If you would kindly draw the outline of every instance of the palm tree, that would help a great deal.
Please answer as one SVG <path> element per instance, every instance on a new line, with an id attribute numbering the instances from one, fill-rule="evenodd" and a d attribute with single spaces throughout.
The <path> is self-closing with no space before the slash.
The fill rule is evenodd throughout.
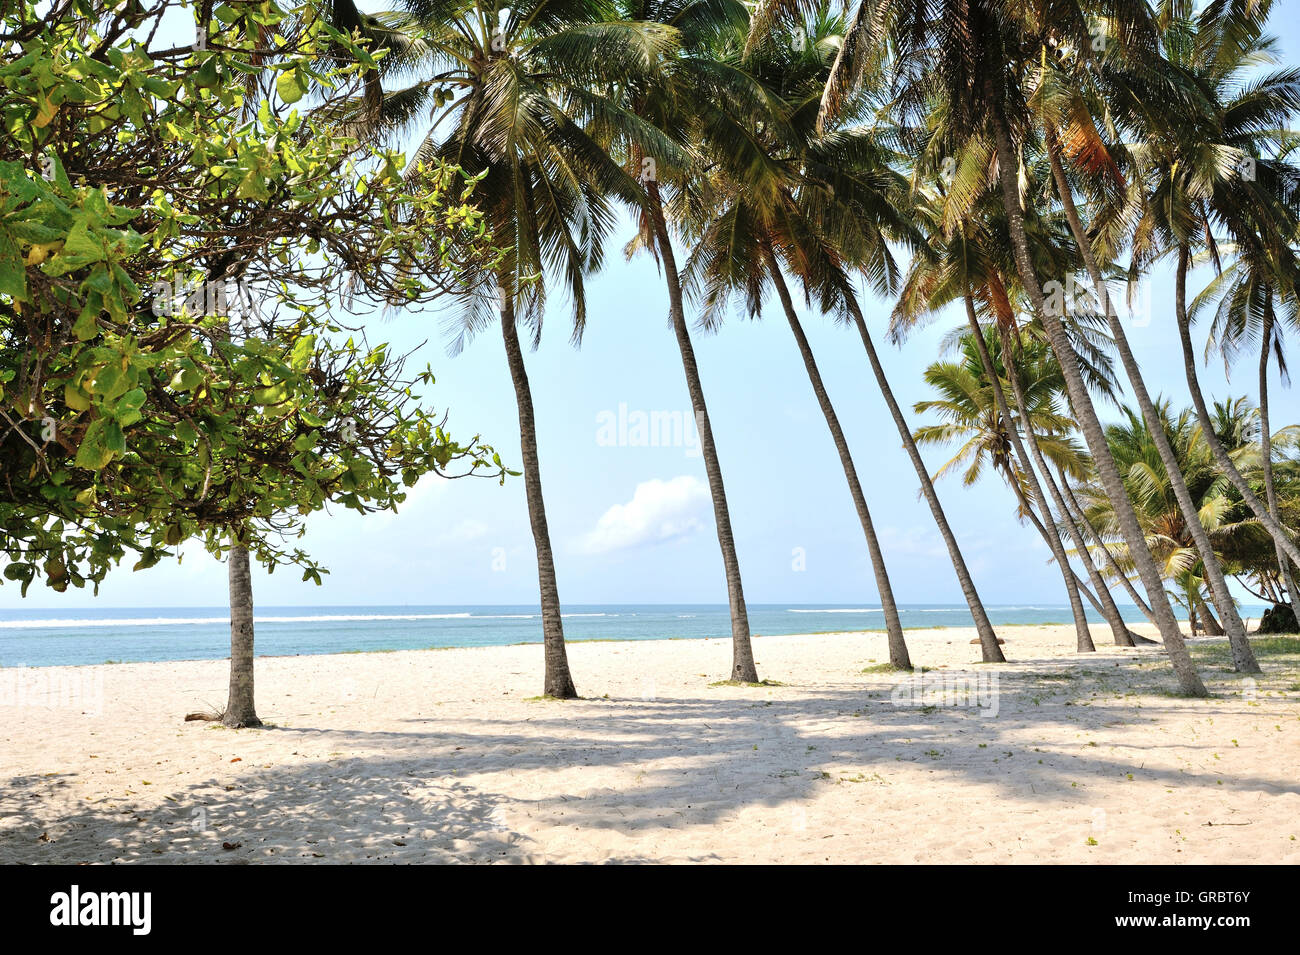
<path id="1" fill-rule="evenodd" d="M 989 204 L 993 196 L 983 184 L 985 160 L 969 149 L 945 188 L 933 189 L 914 183 L 911 211 L 930 233 L 929 241 L 913 258 L 891 323 L 891 334 L 897 341 L 924 317 L 959 297 L 965 305 L 971 342 L 977 351 L 985 383 L 1000 379 L 977 315 L 976 297 L 992 315 L 999 334 L 995 340 L 1004 357 L 1014 355 L 1009 336 L 1015 317 L 1003 278 L 998 274 L 992 233 L 988 225 L 976 225 L 995 211 Z M 1052 518 L 1043 490 L 1044 483 L 1078 554 L 1087 554 L 1086 544 L 1044 458 L 1037 427 L 1028 427 L 1023 435 L 1009 427 L 1007 440 L 1016 453 L 1026 488 L 1050 523 Z M 1133 646 L 1133 637 L 1096 566 L 1085 560 L 1097 597 L 1084 586 L 1080 590 L 1106 618 L 1118 645 Z M 1086 325 L 1074 328 L 1075 340 L 1094 355 L 1086 367 L 1090 380 L 1104 390 L 1109 389 L 1108 360 L 1091 339 Z M 1059 537 L 1038 524 L 1065 576 L 1067 592 L 1079 588 L 1069 567 Z M 1011 377 L 1012 395 L 1024 419 L 1029 413 L 1019 372 Z M 1013 422 L 1005 393 L 991 388 L 997 408 L 991 409 L 1001 422 Z M 1075 613 L 1080 651 L 1092 646 L 1085 619 Z M 1071 448 L 1066 458 L 1076 470 L 1081 457 Z M 1036 521 L 1026 500 L 1024 510 Z M 1025 444 L 1032 453 L 1034 464 L 1030 464 Z M 924 160 L 915 167 L 918 174 L 925 165 Z M 1058 468 L 1067 462 L 1057 457 Z M 1044 475 L 1040 483 L 1035 467 Z"/>
<path id="2" fill-rule="evenodd" d="M 1290 116 L 1300 104 L 1300 71 L 1283 69 L 1247 80 L 1247 74 L 1272 53 L 1264 29 L 1271 3 L 1213 4 L 1194 17 L 1172 9 L 1166 18 L 1165 53 L 1160 72 L 1133 80 L 1132 112 L 1142 120 L 1141 139 L 1133 151 L 1142 177 L 1131 203 L 1135 207 L 1134 256 L 1148 261 L 1169 250 L 1176 256 L 1175 314 L 1189 391 L 1215 460 L 1282 551 L 1294 561 L 1300 561 L 1300 551 L 1291 531 L 1281 524 L 1253 490 L 1213 432 L 1211 412 L 1199 385 L 1186 290 L 1187 278 L 1196 246 L 1203 242 L 1211 259 L 1218 261 L 1220 243 L 1215 230 L 1224 230 L 1251 258 L 1271 262 L 1275 269 L 1287 259 L 1286 246 L 1296 233 L 1296 170 L 1283 160 L 1269 155 L 1284 148 Z M 1180 104 L 1176 122 L 1149 103 L 1157 98 L 1169 102 L 1176 96 Z"/>
<path id="3" fill-rule="evenodd" d="M 1264 442 L 1262 438 L 1260 412 L 1244 397 L 1215 403 L 1213 411 L 1214 433 L 1229 453 L 1239 470 L 1257 487 L 1262 483 Z M 1238 537 L 1224 555 L 1235 567 L 1233 574 L 1253 595 L 1275 604 L 1287 603 L 1287 593 L 1275 540 L 1260 527 L 1254 538 Z M 1273 474 L 1279 519 L 1290 527 L 1300 522 L 1300 462 L 1294 454 L 1300 443 L 1300 425 L 1290 425 L 1271 435 L 1267 443 L 1270 453 L 1269 471 Z"/>
<path id="4" fill-rule="evenodd" d="M 946 423 L 918 428 L 915 436 L 919 443 L 948 443 L 965 439 L 955 455 L 936 472 L 936 478 L 966 463 L 963 484 L 969 486 L 978 481 L 985 459 L 1000 473 L 1017 498 L 1020 514 L 1033 524 L 1048 545 L 1064 580 L 1076 628 L 1078 652 L 1095 651 L 1080 594 L 1087 590 L 1077 578 L 1069 562 L 1053 516 L 1022 439 L 1022 431 L 1068 433 L 1073 424 L 1056 412 L 1053 389 L 1041 387 L 1047 379 L 1034 371 L 1023 353 L 1014 368 L 997 362 L 1007 357 L 995 331 L 980 327 L 972 298 L 966 295 L 967 314 L 975 330 L 960 337 L 961 360 L 936 362 L 926 370 L 925 379 L 942 397 L 918 402 L 914 409 L 920 414 L 936 411 Z M 1020 389 L 1022 420 L 1012 417 L 1003 382 L 1014 374 L 1017 378 L 1024 375 L 1037 385 L 1031 399 Z M 1116 635 L 1117 641 L 1128 631 L 1121 622 Z M 1056 441 L 1057 447 L 1064 451 L 1067 441 Z M 1045 356 L 1040 352 L 1037 358 L 1040 368 Z"/>
<path id="5" fill-rule="evenodd" d="M 663 56 L 650 84 L 625 89 L 626 109 L 644 122 L 636 127 L 604 130 L 610 147 L 645 185 L 644 201 L 636 205 L 641 218 L 638 236 L 628 245 L 628 255 L 644 247 L 662 263 L 669 300 L 669 317 L 681 358 L 714 510 L 715 528 L 721 550 L 731 618 L 733 655 L 731 680 L 758 682 L 741 576 L 722 473 L 685 312 L 683 287 L 670 232 L 665 189 L 674 190 L 686 202 L 691 177 L 697 173 L 693 141 L 708 135 L 709 125 L 702 117 L 717 113 L 714 104 L 723 97 L 750 94 L 750 80 L 741 70 L 732 69 L 717 55 L 729 32 L 743 28 L 748 11 L 734 0 L 623 0 L 619 8 L 625 19 L 663 24 L 676 30 L 681 45 Z"/>
<path id="6" fill-rule="evenodd" d="M 757 157 L 728 150 L 711 150 L 712 173 L 697 187 L 713 201 L 693 238 L 696 245 L 686 267 L 691 286 L 698 289 L 706 304 L 703 320 L 710 327 L 717 325 L 720 308 L 736 293 L 743 293 L 751 317 L 759 315 L 764 289 L 770 284 L 775 289 L 838 453 L 867 545 L 885 620 L 892 666 L 911 670 L 911 662 L 883 556 L 852 456 L 798 315 L 777 256 L 783 258 L 808 289 L 818 281 L 806 266 L 810 259 L 836 254 L 822 242 L 799 203 L 799 191 L 810 154 L 815 155 L 821 144 L 803 142 L 809 128 L 807 109 L 819 99 L 825 56 L 819 49 L 824 37 L 815 35 L 801 46 L 767 44 L 744 64 L 763 88 L 767 110 L 736 112 L 728 119 L 744 132 L 741 139 L 763 154 Z M 831 21 L 823 16 L 816 23 L 826 27 Z"/>
<path id="7" fill-rule="evenodd" d="M 1177 469 L 1175 453 L 1167 442 L 1154 405 L 1128 341 L 1127 335 L 1114 308 L 1093 246 L 1094 240 L 1086 230 L 1074 200 L 1073 187 L 1064 165 L 1068 157 L 1078 178 L 1091 178 L 1091 190 L 1103 199 L 1123 184 L 1121 173 L 1093 118 L 1093 110 L 1106 111 L 1108 103 L 1095 92 L 1095 71 L 1124 70 L 1132 58 L 1120 55 L 1094 59 L 1072 44 L 1068 33 L 1058 36 L 1055 43 L 1056 57 L 1040 57 L 1033 78 L 1035 86 L 1031 99 L 1037 122 L 1043 130 L 1043 142 L 1056 192 L 1090 280 L 1097 301 L 1108 322 L 1118 352 L 1137 403 L 1152 434 L 1179 503 L 1191 530 L 1214 602 L 1225 623 L 1233 651 L 1245 669 L 1251 669 L 1253 659 L 1243 625 L 1206 532 L 1197 525 L 1191 494 Z M 1122 45 L 1116 41 L 1110 48 L 1122 53 Z M 1149 24 L 1142 23 L 1144 36 L 1149 33 Z M 1104 47 L 1111 38 L 1102 36 Z"/>
<path id="8" fill-rule="evenodd" d="M 1005 69 L 1022 52 L 1013 25 L 997 15 L 998 11 L 982 5 L 972 9 L 963 25 L 975 39 L 974 52 L 946 49 L 939 70 L 946 92 L 959 92 L 957 107 L 966 111 L 970 122 L 987 128 L 993 137 L 1012 253 L 1021 285 L 1031 304 L 1033 315 L 1046 329 L 1063 371 L 1072 406 L 1105 490 L 1115 509 L 1118 528 L 1127 544 L 1156 616 L 1158 627 L 1183 690 L 1190 695 L 1205 696 L 1207 692 L 1194 667 L 1161 582 L 1160 571 L 1153 555 L 1146 549 L 1140 523 L 1125 490 L 1121 475 L 1112 457 L 1061 317 L 1050 310 L 1034 262 L 1025 224 L 1027 216 L 1020 184 L 1021 152 L 1015 141 L 1018 132 L 1023 141 L 1029 128 L 1020 92 L 1016 87 L 1016 70 Z M 961 91 L 953 82 L 970 81 L 970 89 Z"/>
<path id="9" fill-rule="evenodd" d="M 861 338 L 877 385 L 918 477 L 921 489 L 946 547 L 964 596 L 972 614 L 982 650 L 983 662 L 1005 662 L 998 641 L 946 516 L 906 419 L 892 391 L 853 290 L 846 282 L 839 290 L 843 305 Z"/>
<path id="10" fill-rule="evenodd" d="M 999 662 L 1004 659 L 996 636 L 908 424 L 894 396 L 862 312 L 855 286 L 838 262 L 859 271 L 881 289 L 894 265 L 879 244 L 879 224 L 889 221 L 888 205 L 894 205 L 889 231 L 893 237 L 917 248 L 925 239 L 903 211 L 907 205 L 894 172 L 886 166 L 880 145 L 897 135 L 893 128 L 879 125 L 887 110 L 877 108 L 873 118 L 877 126 L 871 136 L 849 135 L 849 124 L 870 112 L 874 99 L 865 91 L 863 96 L 845 97 L 845 105 L 829 123 L 821 110 L 815 120 L 816 135 L 829 146 L 842 142 L 868 145 L 867 162 L 831 148 L 812 156 L 805 178 L 806 206 L 815 211 L 819 229 L 829 238 L 836 257 L 820 265 L 822 306 L 845 315 L 859 333 L 876 382 L 920 482 L 920 486 L 944 543 L 973 619 L 985 662 Z M 751 31 L 750 46 L 754 46 L 756 33 Z"/>
<path id="11" fill-rule="evenodd" d="M 777 66 L 791 61 L 814 73 L 817 82 L 801 86 L 796 78 L 777 74 L 769 85 L 784 93 L 793 107 L 785 117 L 763 120 L 762 131 L 741 129 L 738 141 L 777 137 L 776 155 L 762 155 L 734 165 L 735 177 L 747 206 L 766 199 L 780 238 L 771 242 L 772 259 L 761 253 L 748 255 L 753 268 L 737 268 L 738 258 L 721 270 L 734 273 L 736 287 L 744 287 L 749 302 L 759 301 L 766 276 L 781 277 L 771 263 L 778 258 L 804 284 L 806 294 L 818 296 L 823 311 L 835 311 L 852 322 L 862 339 L 874 377 L 915 470 L 971 612 L 985 661 L 999 662 L 1005 659 L 907 422 L 893 394 L 861 312 L 850 270 L 863 274 L 879 288 L 889 288 L 896 268 L 884 241 L 887 234 L 914 243 L 921 238 L 898 211 L 901 180 L 890 167 L 891 155 L 883 148 L 878 131 L 862 125 L 830 129 L 817 125 L 817 109 L 832 33 L 839 28 L 838 20 L 819 7 L 812 18 L 791 36 L 755 48 L 766 57 L 776 56 Z M 798 180 L 797 190 L 781 187 L 782 177 L 769 175 L 770 168 L 784 162 L 786 182 Z"/>
<path id="12" fill-rule="evenodd" d="M 1300 268 L 1290 247 L 1281 251 L 1285 257 L 1277 269 L 1255 249 L 1246 248 L 1196 297 L 1189 310 L 1189 322 L 1195 322 L 1200 312 L 1217 298 L 1218 304 L 1208 342 L 1222 354 L 1226 370 L 1230 368 L 1235 357 L 1253 342 L 1259 353 L 1258 373 L 1259 389 L 1258 421 L 1261 446 L 1260 459 L 1266 502 L 1270 515 L 1281 524 L 1273 470 L 1270 424 L 1268 374 L 1271 356 L 1275 356 L 1279 370 L 1285 380 L 1287 373 L 1282 336 L 1284 325 L 1296 328 L 1300 323 L 1295 277 Z M 1297 593 L 1290 563 L 1282 546 L 1274 540 L 1280 579 L 1290 602 L 1295 606 Z M 1221 433 L 1216 415 L 1215 435 Z"/>
<path id="13" fill-rule="evenodd" d="M 1210 633 L 1219 628 L 1199 592 L 1204 576 L 1201 560 L 1155 443 L 1140 411 L 1124 408 L 1125 420 L 1106 429 L 1113 456 L 1126 476 L 1126 484 L 1144 529 L 1148 546 L 1160 562 L 1164 578 L 1170 582 L 1193 618 L 1203 617 Z M 1181 472 L 1198 508 L 1198 524 L 1206 529 L 1219 557 L 1251 538 L 1257 526 L 1229 493 L 1231 485 L 1219 471 L 1193 412 L 1188 409 L 1172 418 L 1167 401 L 1157 405 L 1168 443 L 1175 449 Z M 1081 490 L 1092 520 L 1102 527 L 1114 527 L 1113 509 L 1108 499 L 1094 484 Z M 1119 548 L 1121 566 L 1132 563 L 1122 544 Z"/>
<path id="14" fill-rule="evenodd" d="M 1034 317 L 1044 327 L 1060 362 L 1072 407 L 1104 485 L 1115 506 L 1120 529 L 1130 548 L 1182 691 L 1201 697 L 1207 693 L 1188 654 L 1153 557 L 1143 553 L 1141 528 L 1105 442 L 1105 436 L 1061 317 L 1050 314 L 1027 233 L 1020 179 L 1022 148 L 1031 124 L 1019 80 L 1026 62 L 1034 62 L 1047 52 L 1038 45 L 1045 32 L 1032 35 L 1023 30 L 1023 15 L 1035 4 L 1015 5 L 993 0 L 944 0 L 940 11 L 927 0 L 861 0 L 852 17 L 823 96 L 822 119 L 829 122 L 865 76 L 874 73 L 889 56 L 898 108 L 905 113 L 925 113 L 939 108 L 946 114 L 952 143 L 959 147 L 977 135 L 992 138 L 1009 242 L 1018 276 Z M 1055 4 L 1050 22 L 1070 31 L 1076 43 L 1091 43 L 1088 21 L 1078 3 Z M 760 31 L 798 5 L 800 0 L 765 0 L 755 18 Z M 1146 18 L 1144 4 L 1119 4 L 1112 9 L 1127 32 L 1139 32 Z"/>
<path id="15" fill-rule="evenodd" d="M 613 98 L 592 91 L 644 81 L 673 40 L 672 32 L 659 25 L 613 20 L 606 5 L 588 0 L 525 0 L 508 7 L 491 0 L 405 0 L 402 11 L 373 15 L 349 14 L 374 47 L 387 53 L 379 62 L 381 77 L 414 81 L 399 89 L 369 92 L 355 100 L 349 113 L 338 117 L 375 136 L 392 135 L 423 122 L 423 137 L 410 166 L 416 176 L 423 162 L 442 158 L 478 178 L 474 197 L 493 236 L 507 248 L 493 274 L 467 275 L 463 297 L 466 304 L 452 349 L 489 324 L 500 324 L 518 409 L 526 497 L 537 558 L 546 665 L 544 693 L 557 699 L 577 696 L 567 662 L 557 582 L 542 489 L 533 402 L 517 325 L 528 325 L 534 347 L 540 339 L 548 276 L 562 282 L 572 302 L 575 341 L 580 340 L 586 317 L 584 276 L 602 264 L 605 237 L 612 222 L 611 198 L 630 203 L 644 202 L 644 191 L 585 128 L 597 117 L 605 125 L 635 121 Z"/>

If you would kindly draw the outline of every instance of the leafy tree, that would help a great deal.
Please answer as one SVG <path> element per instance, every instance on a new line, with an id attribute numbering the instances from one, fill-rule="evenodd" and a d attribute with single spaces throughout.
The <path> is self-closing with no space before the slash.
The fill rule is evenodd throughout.
<path id="1" fill-rule="evenodd" d="M 308 84 L 343 94 L 359 80 L 359 67 L 322 72 L 315 64 L 322 46 L 353 42 L 309 13 L 260 2 L 224 4 L 194 43 L 177 49 L 148 47 L 170 2 L 145 11 L 129 6 L 104 16 L 89 2 L 73 2 L 56 18 L 42 18 L 30 2 L 5 17 L 1 35 L 21 53 L 0 67 L 0 360 L 0 484 L 0 546 L 9 560 L 4 575 L 26 588 L 37 578 L 57 590 L 94 584 L 131 551 L 144 570 L 193 537 L 215 556 L 248 551 L 269 568 L 288 562 L 319 583 L 323 569 L 289 540 L 307 515 L 333 502 L 361 512 L 396 508 L 420 475 L 454 469 L 505 477 L 500 461 L 477 437 L 462 445 L 447 435 L 445 417 L 421 405 L 412 387 L 433 382 L 431 371 L 405 377 L 403 357 L 345 328 L 347 306 L 428 302 L 462 269 L 497 259 L 460 171 L 440 164 L 420 168 L 421 189 L 408 189 L 398 153 L 360 149 L 294 106 Z M 232 651 L 232 700 L 226 720 L 253 724 L 250 628 Z M 273 61 L 273 94 L 250 107 L 248 86 L 237 79 L 261 75 Z M 236 694 L 236 669 L 249 679 Z M 282 25 L 288 39 L 269 40 Z"/>

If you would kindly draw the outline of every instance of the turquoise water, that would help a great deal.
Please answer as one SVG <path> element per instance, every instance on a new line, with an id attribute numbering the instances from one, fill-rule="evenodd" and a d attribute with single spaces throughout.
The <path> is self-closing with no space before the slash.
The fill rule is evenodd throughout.
<path id="1" fill-rule="evenodd" d="M 0 609 L 0 666 L 38 666 L 217 658 L 228 657 L 228 611 L 222 607 L 63 610 L 53 609 Z M 257 607 L 256 638 L 259 656 L 441 647 L 465 647 L 540 642 L 542 621 L 536 606 L 405 606 L 303 607 Z M 730 622 L 726 605 L 572 605 L 565 607 L 565 632 L 569 640 L 633 640 L 730 636 Z M 756 635 L 883 629 L 880 609 L 866 605 L 757 604 L 748 606 L 751 629 Z M 899 611 L 907 629 L 971 625 L 965 605 L 904 605 Z M 1065 605 L 988 606 L 993 624 L 1066 623 L 1072 618 Z M 1137 622 L 1144 620 L 1135 608 L 1125 608 L 1125 618 Z M 1258 619 L 1262 608 L 1242 606 L 1243 615 Z"/>

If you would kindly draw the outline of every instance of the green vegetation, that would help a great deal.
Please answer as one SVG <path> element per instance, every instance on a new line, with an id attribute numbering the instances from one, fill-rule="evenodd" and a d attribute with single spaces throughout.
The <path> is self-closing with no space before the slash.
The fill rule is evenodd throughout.
<path id="1" fill-rule="evenodd" d="M 402 156 L 336 135 L 321 117 L 293 105 L 307 89 L 343 92 L 359 70 L 319 65 L 326 49 L 361 50 L 323 21 L 267 4 L 223 5 L 206 44 L 178 55 L 153 56 L 128 29 L 152 23 L 168 5 L 144 15 L 125 5 L 90 30 L 91 2 L 76 2 L 61 20 L 44 21 L 29 2 L 5 17 L 3 34 L 23 51 L 0 66 L 0 201 L 0 419 L 1 547 L 9 559 L 4 576 L 26 588 L 36 579 L 56 590 L 98 584 L 109 567 L 131 554 L 141 571 L 193 536 L 219 556 L 235 538 L 269 567 L 291 562 L 317 583 L 323 570 L 304 552 L 281 543 L 329 501 L 360 511 L 394 509 L 420 475 L 458 463 L 505 477 L 490 447 L 450 439 L 442 415 L 420 405 L 411 387 L 433 382 L 429 371 L 403 376 L 403 359 L 347 330 L 335 305 L 351 296 L 396 304 L 429 301 L 464 262 L 494 257 L 467 181 L 454 167 L 432 164 L 404 177 Z M 286 34 L 269 53 L 253 38 L 279 27 Z M 276 78 L 270 94 L 255 82 L 264 69 Z"/>

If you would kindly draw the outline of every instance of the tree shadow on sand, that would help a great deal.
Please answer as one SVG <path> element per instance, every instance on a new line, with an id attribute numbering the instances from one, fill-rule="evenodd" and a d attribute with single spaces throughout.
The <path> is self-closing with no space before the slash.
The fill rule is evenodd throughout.
<path id="1" fill-rule="evenodd" d="M 656 832 L 734 822 L 739 813 L 757 806 L 797 810 L 826 785 L 871 782 L 899 769 L 914 770 L 942 785 L 946 776 L 975 784 L 979 799 L 1036 794 L 1047 807 L 1114 805 L 1115 787 L 1137 778 L 1215 807 L 1245 793 L 1265 797 L 1300 792 L 1300 783 L 1285 771 L 1225 777 L 1211 739 L 1139 732 L 1192 708 L 1208 717 L 1251 714 L 1256 691 L 1289 710 L 1300 700 L 1271 686 L 1295 677 L 1277 673 L 1260 683 L 1229 674 L 1208 674 L 1216 700 L 1186 700 L 1172 694 L 1173 681 L 1152 658 L 1138 657 L 1117 668 L 1108 661 L 1029 661 L 1012 668 L 974 668 L 997 679 L 997 710 L 902 692 L 918 678 L 901 674 L 850 674 L 842 684 L 809 688 L 716 687 L 674 697 L 521 704 L 512 715 L 491 719 L 452 714 L 404 721 L 410 730 L 293 726 L 264 731 L 289 738 L 295 751 L 340 754 L 198 783 L 167 794 L 151 793 L 151 809 L 138 809 L 128 800 L 96 804 L 56 818 L 41 817 L 69 777 L 15 777 L 0 791 L 0 858 L 8 861 L 307 862 L 546 862 L 551 839 L 564 841 L 572 828 L 610 830 L 649 849 L 593 861 L 659 861 Z M 888 796 L 899 810 L 907 811 L 906 790 Z M 1278 745 L 1268 733 L 1243 745 Z"/>
<path id="2" fill-rule="evenodd" d="M 253 863 L 483 863 L 547 861 L 541 846 L 513 828 L 508 801 L 460 783 L 380 759 L 355 759 L 330 763 L 331 773 L 322 775 L 320 763 L 251 772 L 232 783 L 204 782 L 168 795 L 165 802 L 145 807 L 123 798 L 48 819 L 39 807 L 46 797 L 69 782 L 67 777 L 24 776 L 10 778 L 0 796 L 0 861 L 58 863 L 109 862 L 242 864 Z M 609 862 L 649 861 L 635 858 L 609 858 Z"/>

